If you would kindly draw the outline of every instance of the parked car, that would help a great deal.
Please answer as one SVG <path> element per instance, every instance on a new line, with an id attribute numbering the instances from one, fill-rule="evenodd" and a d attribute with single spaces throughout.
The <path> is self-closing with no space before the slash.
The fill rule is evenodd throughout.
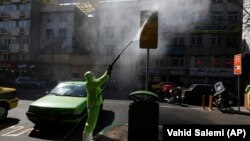
<path id="1" fill-rule="evenodd" d="M 68 81 L 66 82 L 62 82 L 60 83 L 56 86 L 45 96 L 44 96 L 30 104 L 29 107 L 28 111 L 26 113 L 27 116 L 30 121 L 37 125 L 40 125 L 48 123 L 75 123 L 79 121 L 85 114 L 87 110 L 87 106 L 86 89 L 85 84 L 86 86 L 86 82 L 80 81 Z"/>
<path id="2" fill-rule="evenodd" d="M 168 91 L 174 87 L 178 87 L 177 86 L 175 83 L 171 82 L 160 82 L 156 83 L 153 83 L 151 86 L 152 91 L 153 91 L 159 94 L 159 93 L 163 93 L 170 92 Z"/>
<path id="3" fill-rule="evenodd" d="M 182 101 L 184 101 L 184 103 L 197 104 L 201 104 L 202 100 L 202 95 L 205 95 L 206 99 L 207 100 L 209 96 L 214 94 L 215 93 L 214 86 L 210 84 L 192 84 L 186 89 L 182 90 Z"/>
<path id="4" fill-rule="evenodd" d="M 15 79 L 15 86 L 18 87 L 33 88 L 41 88 L 45 86 L 45 82 L 39 80 L 31 77 L 19 77 Z"/>
<path id="5" fill-rule="evenodd" d="M 16 89 L 12 88 L 4 87 L 0 87 L 0 122 L 4 120 L 4 118 L 5 120 L 8 114 L 8 111 L 15 108 L 16 107 L 17 107 L 19 99 L 17 97 L 16 93 Z"/>

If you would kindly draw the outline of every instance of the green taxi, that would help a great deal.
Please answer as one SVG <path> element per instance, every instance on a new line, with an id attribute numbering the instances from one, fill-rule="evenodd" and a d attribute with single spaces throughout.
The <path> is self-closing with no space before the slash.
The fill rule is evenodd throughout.
<path id="1" fill-rule="evenodd" d="M 26 113 L 28 119 L 36 125 L 39 125 L 47 123 L 75 123 L 81 121 L 83 117 L 87 117 L 83 115 L 85 115 L 87 110 L 87 99 L 86 86 L 85 88 L 86 82 L 80 81 L 69 81 L 67 82 L 62 82 L 60 83 L 44 96 L 31 103 L 27 112 Z"/>
<path id="2" fill-rule="evenodd" d="M 2 120 L 6 119 L 7 115 L 8 115 L 8 111 L 15 108 L 16 107 L 17 107 L 19 99 L 18 99 L 16 94 L 16 90 L 15 88 L 1 87 L 0 88 L 0 121 L 4 121 Z"/>

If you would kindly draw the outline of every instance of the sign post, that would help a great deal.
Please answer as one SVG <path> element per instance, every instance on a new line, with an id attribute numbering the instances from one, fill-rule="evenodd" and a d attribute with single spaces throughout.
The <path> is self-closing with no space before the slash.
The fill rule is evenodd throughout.
<path id="1" fill-rule="evenodd" d="M 238 86 L 237 84 L 238 88 L 238 111 L 240 111 L 240 76 L 242 73 L 242 63 L 241 54 L 235 54 L 234 57 L 234 75 L 237 75 L 238 77 Z"/>

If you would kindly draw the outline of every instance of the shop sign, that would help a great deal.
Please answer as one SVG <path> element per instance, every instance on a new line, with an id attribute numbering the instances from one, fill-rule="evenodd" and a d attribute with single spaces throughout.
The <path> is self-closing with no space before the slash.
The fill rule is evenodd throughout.
<path id="1" fill-rule="evenodd" d="M 233 70 L 230 68 L 191 68 L 190 71 L 190 76 L 203 76 L 218 77 L 233 77 Z"/>

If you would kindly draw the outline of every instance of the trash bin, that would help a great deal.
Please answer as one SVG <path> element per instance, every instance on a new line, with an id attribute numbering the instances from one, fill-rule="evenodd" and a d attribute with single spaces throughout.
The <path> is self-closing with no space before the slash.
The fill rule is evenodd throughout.
<path id="1" fill-rule="evenodd" d="M 159 115 L 159 105 L 158 98 L 157 94 L 154 93 L 149 91 L 143 90 L 139 90 L 141 91 L 136 91 L 131 93 L 128 97 L 134 101 L 129 105 L 128 130 L 128 141 L 158 141 L 158 135 Z"/>

